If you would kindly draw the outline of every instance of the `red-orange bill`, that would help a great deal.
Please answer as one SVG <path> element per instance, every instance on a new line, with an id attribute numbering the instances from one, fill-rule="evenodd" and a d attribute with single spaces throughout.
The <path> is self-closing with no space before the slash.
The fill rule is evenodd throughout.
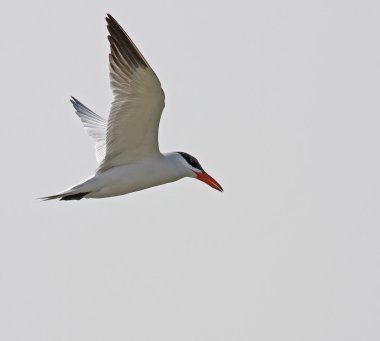
<path id="1" fill-rule="evenodd" d="M 223 192 L 223 189 L 217 181 L 209 175 L 207 173 L 195 172 L 196 176 L 198 180 L 202 181 L 210 186 L 215 189 L 219 191 Z"/>

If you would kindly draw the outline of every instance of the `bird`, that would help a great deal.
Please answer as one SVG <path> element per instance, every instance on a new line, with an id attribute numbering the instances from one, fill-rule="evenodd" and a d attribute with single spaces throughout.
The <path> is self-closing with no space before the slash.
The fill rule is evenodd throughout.
<path id="1" fill-rule="evenodd" d="M 118 196 L 179 180 L 187 177 L 197 179 L 207 184 L 218 191 L 223 192 L 221 185 L 204 170 L 196 158 L 185 152 L 177 152 L 161 153 L 159 148 L 158 133 L 160 120 L 165 104 L 165 95 L 158 78 L 144 57 L 125 31 L 111 15 L 107 13 L 106 18 L 110 48 L 109 59 L 109 74 L 113 97 L 110 112 L 107 120 L 95 113 L 74 97 L 70 100 L 82 124 L 85 131 L 95 142 L 96 158 L 98 165 L 94 175 L 74 186 L 57 194 L 39 198 L 43 200 L 80 200 L 84 198 L 104 198 Z"/>

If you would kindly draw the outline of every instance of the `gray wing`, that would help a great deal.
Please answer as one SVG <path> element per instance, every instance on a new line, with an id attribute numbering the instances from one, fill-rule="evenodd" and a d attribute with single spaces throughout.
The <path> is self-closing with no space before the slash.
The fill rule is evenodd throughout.
<path id="1" fill-rule="evenodd" d="M 92 111 L 75 98 L 71 96 L 71 102 L 73 105 L 76 113 L 80 119 L 83 125 L 85 132 L 93 139 L 95 143 L 96 157 L 98 163 L 102 162 L 105 156 L 106 134 L 107 125 L 107 121 L 102 117 L 98 115 Z"/>
<path id="2" fill-rule="evenodd" d="M 165 100 L 163 91 L 159 80 L 156 75 L 130 38 L 112 16 L 108 14 L 106 20 L 108 24 L 109 38 L 111 51 L 109 55 L 111 88 L 114 96 L 107 125 L 106 144 L 106 153 L 104 159 L 100 165 L 98 170 L 103 171 L 115 166 L 132 163 L 151 154 L 159 153 L 158 138 L 158 128 Z"/>

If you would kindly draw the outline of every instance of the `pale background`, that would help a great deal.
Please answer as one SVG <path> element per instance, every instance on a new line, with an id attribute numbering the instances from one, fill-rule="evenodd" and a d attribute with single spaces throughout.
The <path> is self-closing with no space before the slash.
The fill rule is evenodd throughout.
<path id="1" fill-rule="evenodd" d="M 380 340 L 380 180 L 380 6 L 378 1 L 96 1 L 2 1 L 0 7 L 1 56 L 0 71 L 1 144 L 3 148 L 1 172 L 0 282 L 0 341 L 96 340 L 290 340 Z M 113 14 L 135 41 L 161 79 L 167 99 L 160 135 L 162 151 L 180 150 L 192 153 L 226 190 L 222 194 L 199 182 L 189 179 L 126 196 L 111 199 L 40 203 L 35 198 L 56 193 L 91 175 L 96 166 L 92 141 L 85 135 L 68 99 L 72 94 L 99 114 L 106 114 L 111 100 L 108 78 L 106 27 L 104 17 L 107 12 Z"/>

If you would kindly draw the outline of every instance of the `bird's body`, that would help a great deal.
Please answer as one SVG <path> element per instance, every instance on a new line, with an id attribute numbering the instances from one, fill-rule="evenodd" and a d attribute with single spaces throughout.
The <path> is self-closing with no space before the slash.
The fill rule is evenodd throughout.
<path id="1" fill-rule="evenodd" d="M 164 104 L 165 97 L 159 80 L 145 59 L 125 32 L 112 16 L 108 15 L 106 19 L 108 24 L 110 47 L 111 45 L 110 62 L 110 73 L 111 85 L 114 95 L 110 114 L 107 120 L 96 114 L 73 97 L 71 101 L 88 135 L 95 140 L 96 156 L 99 165 L 94 175 L 80 184 L 58 194 L 42 198 L 46 200 L 56 199 L 65 200 L 79 200 L 83 198 L 103 198 L 121 195 L 178 180 L 185 177 L 194 177 L 221 191 L 221 186 L 210 176 L 203 169 L 195 158 L 184 152 L 177 152 L 162 154 L 159 149 L 158 142 L 158 128 Z"/>
<path id="2" fill-rule="evenodd" d="M 176 181 L 184 177 L 194 175 L 183 167 L 181 157 L 176 153 L 168 153 L 149 157 L 129 165 L 124 165 L 113 167 L 103 172 L 97 172 L 90 178 L 78 185 L 65 191 L 66 196 L 81 193 L 87 193 L 84 198 L 103 198 L 121 195 Z"/>

